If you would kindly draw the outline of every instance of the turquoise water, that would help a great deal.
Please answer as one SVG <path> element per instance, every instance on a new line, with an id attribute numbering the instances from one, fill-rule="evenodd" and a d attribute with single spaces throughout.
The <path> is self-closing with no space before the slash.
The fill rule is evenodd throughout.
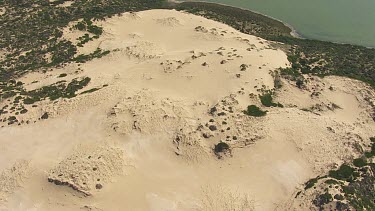
<path id="1" fill-rule="evenodd" d="M 249 9 L 273 17 L 289 24 L 295 28 L 298 33 L 304 37 L 314 39 L 330 41 L 342 43 L 349 43 L 372 47 L 375 47 L 375 0 L 205 0 L 208 2 L 214 2 Z"/>

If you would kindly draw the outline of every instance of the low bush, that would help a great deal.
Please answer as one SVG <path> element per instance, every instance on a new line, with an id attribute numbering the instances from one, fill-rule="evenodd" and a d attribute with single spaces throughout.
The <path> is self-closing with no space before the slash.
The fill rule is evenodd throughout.
<path id="1" fill-rule="evenodd" d="M 217 144 L 216 144 L 214 148 L 215 153 L 220 153 L 228 151 L 230 148 L 230 147 L 227 143 L 221 142 Z"/>
<path id="2" fill-rule="evenodd" d="M 249 115 L 247 116 L 261 117 L 266 115 L 267 111 L 263 111 L 258 107 L 255 105 L 251 105 L 246 108 L 248 109 L 244 111 L 244 114 Z"/>
<path id="3" fill-rule="evenodd" d="M 273 100 L 272 93 L 265 93 L 267 94 L 259 95 L 259 99 L 260 98 L 262 104 L 267 107 L 283 107 L 283 105 L 279 103 L 274 103 Z"/>
<path id="4" fill-rule="evenodd" d="M 350 166 L 346 164 L 342 164 L 338 170 L 333 170 L 329 171 L 329 176 L 336 179 L 341 180 L 347 181 L 351 181 L 356 178 L 355 169 Z"/>
<path id="5" fill-rule="evenodd" d="M 353 160 L 353 165 L 357 167 L 362 167 L 367 165 L 367 161 L 364 159 L 362 158 L 358 158 Z"/>

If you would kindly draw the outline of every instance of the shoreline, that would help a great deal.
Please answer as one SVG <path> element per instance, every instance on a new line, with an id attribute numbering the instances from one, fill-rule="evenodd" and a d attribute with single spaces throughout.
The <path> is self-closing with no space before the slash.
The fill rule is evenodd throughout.
<path id="1" fill-rule="evenodd" d="M 205 1 L 184 1 L 172 0 L 168 0 L 169 2 L 179 4 L 185 2 L 201 3 L 214 4 L 229 7 L 236 9 L 239 9 L 247 11 L 272 19 L 281 23 L 285 26 L 289 28 L 291 30 L 290 35 L 293 37 L 302 39 L 306 39 L 308 38 L 304 37 L 291 25 L 290 24 L 276 18 L 250 9 L 246 8 L 229 5 L 221 3 L 217 3 Z"/>
<path id="2" fill-rule="evenodd" d="M 375 46 L 359 45 L 360 44 L 342 42 L 329 40 L 324 40 L 306 37 L 301 34 L 290 24 L 271 16 L 255 11 L 251 9 L 229 5 L 222 3 L 211 2 L 205 1 L 198 1 L 194 0 L 192 1 L 186 0 L 188 1 L 171 0 L 167 0 L 168 2 L 173 3 L 180 4 L 184 2 L 201 3 L 213 4 L 223 6 L 239 9 L 251 12 L 268 18 L 279 22 L 290 29 L 291 30 L 290 35 L 295 38 L 304 39 L 314 40 L 318 41 L 329 42 L 337 44 L 346 45 L 350 45 L 364 47 L 370 49 L 375 49 Z"/>

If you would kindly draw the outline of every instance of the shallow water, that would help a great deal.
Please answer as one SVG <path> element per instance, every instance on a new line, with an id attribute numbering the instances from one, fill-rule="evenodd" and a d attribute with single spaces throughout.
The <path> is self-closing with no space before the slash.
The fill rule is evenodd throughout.
<path id="1" fill-rule="evenodd" d="M 372 47 L 375 47 L 375 0 L 362 0 L 358 1 L 350 0 L 206 0 L 204 1 L 219 3 L 249 9 L 276 18 L 293 26 L 301 36 L 308 38 L 344 43 L 349 43 Z"/>

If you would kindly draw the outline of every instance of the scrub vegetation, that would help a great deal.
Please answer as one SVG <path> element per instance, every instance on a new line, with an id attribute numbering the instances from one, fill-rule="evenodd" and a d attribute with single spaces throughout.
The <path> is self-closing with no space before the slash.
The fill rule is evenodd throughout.
<path id="1" fill-rule="evenodd" d="M 302 39 L 291 36 L 291 29 L 281 22 L 248 10 L 218 4 L 199 2 L 183 2 L 175 6 L 178 10 L 182 10 L 218 21 L 225 23 L 242 32 L 260 37 L 265 39 L 279 42 L 285 44 L 283 48 L 288 54 L 288 60 L 292 63 L 292 67 L 283 71 L 283 75 L 288 75 L 297 82 L 299 87 L 303 86 L 303 81 L 300 76 L 302 74 L 311 74 L 321 76 L 333 75 L 344 76 L 360 80 L 366 82 L 375 88 L 375 49 L 368 48 L 349 44 L 340 44 L 324 41 L 306 39 Z"/>

